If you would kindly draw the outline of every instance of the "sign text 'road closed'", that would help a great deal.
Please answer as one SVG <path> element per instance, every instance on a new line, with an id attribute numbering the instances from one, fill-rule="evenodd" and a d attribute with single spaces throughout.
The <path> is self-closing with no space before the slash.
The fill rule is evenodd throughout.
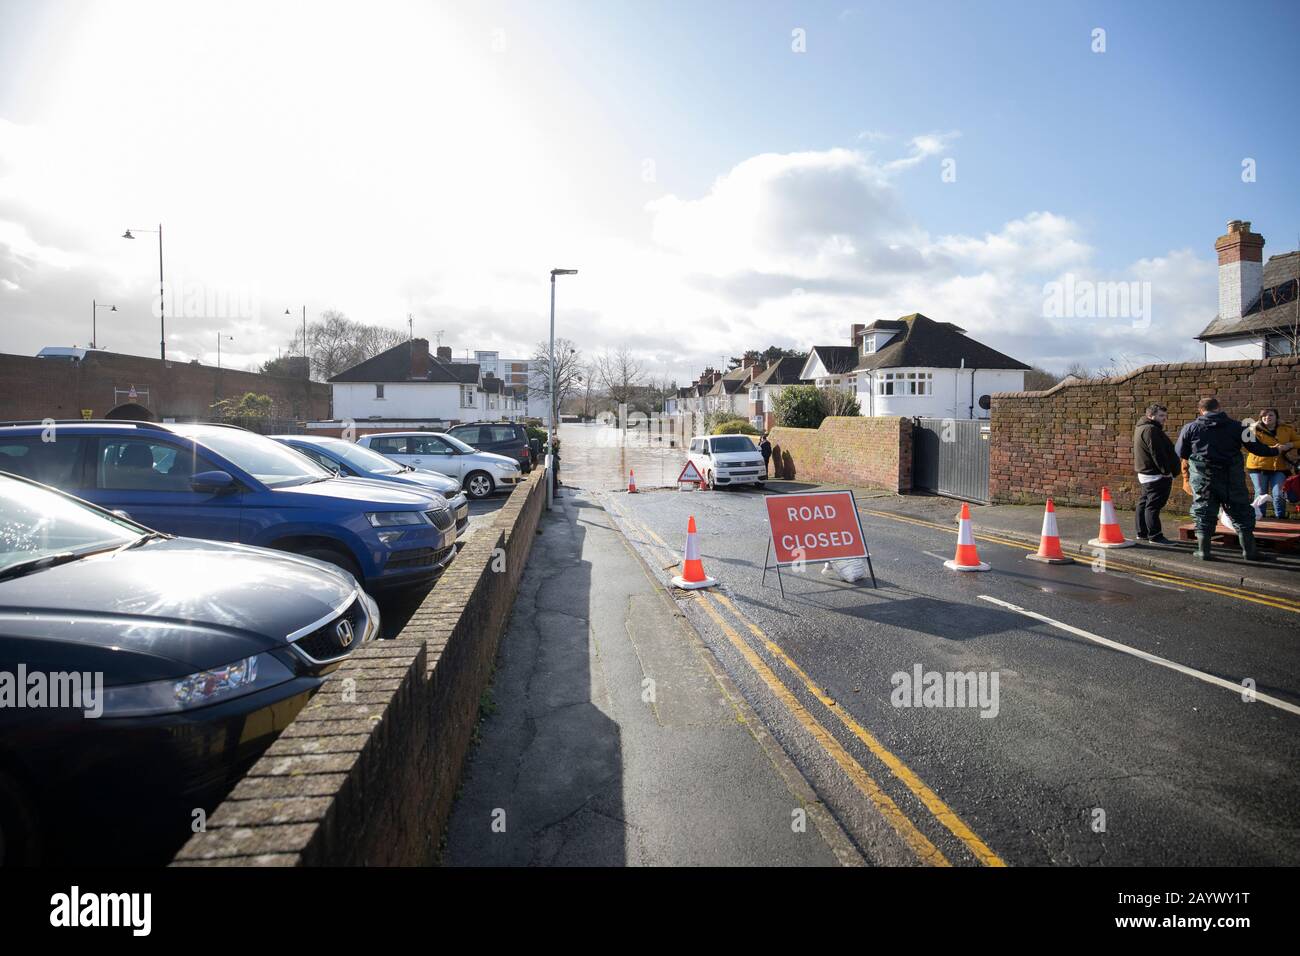
<path id="1" fill-rule="evenodd" d="M 847 491 L 773 495 L 765 498 L 773 546 L 778 564 L 866 557 L 868 553 L 852 493 Z"/>

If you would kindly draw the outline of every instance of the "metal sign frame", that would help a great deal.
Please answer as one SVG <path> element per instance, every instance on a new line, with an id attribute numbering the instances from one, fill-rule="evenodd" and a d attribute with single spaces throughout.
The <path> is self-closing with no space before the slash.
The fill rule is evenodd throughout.
<path id="1" fill-rule="evenodd" d="M 810 559 L 816 561 L 849 560 L 866 558 L 874 590 L 879 588 L 874 571 L 869 548 L 861 524 L 861 517 L 856 505 L 856 499 L 851 489 L 800 493 L 798 497 L 811 497 L 847 494 L 852 502 L 852 510 L 864 554 L 832 558 L 822 558 Z M 764 588 L 770 559 L 774 552 L 773 530 L 769 516 L 769 529 L 762 581 Z M 811 560 L 802 558 L 787 562 L 776 561 L 774 564 L 782 597 L 785 598 L 781 569 L 782 565 L 792 565 Z"/>

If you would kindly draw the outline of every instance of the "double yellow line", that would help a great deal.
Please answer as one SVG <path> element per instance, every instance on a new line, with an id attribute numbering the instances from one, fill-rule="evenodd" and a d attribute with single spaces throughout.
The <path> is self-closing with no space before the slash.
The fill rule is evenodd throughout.
<path id="1" fill-rule="evenodd" d="M 1007 865 L 947 804 L 895 755 L 811 680 L 803 669 L 724 594 L 700 590 L 693 594 L 697 602 L 774 696 L 872 804 L 921 864 L 950 867 L 951 861 L 935 846 L 867 771 L 809 710 L 740 632 L 727 620 L 726 613 L 736 620 L 818 701 L 902 783 L 938 822 L 960 841 L 983 866 Z M 622 508 L 617 508 L 621 520 L 670 554 L 676 554 L 654 531 L 631 518 Z"/>
<path id="2" fill-rule="evenodd" d="M 1173 573 L 1154 570 L 1112 559 L 1108 551 L 1105 560 L 1105 569 L 1121 571 L 1162 583 L 1176 585 L 1294 613 L 1300 613 L 1300 601 L 1284 597 L 1260 594 L 1243 588 L 1191 580 Z M 959 529 L 921 519 L 878 510 L 863 509 L 864 513 L 896 521 L 930 528 L 957 535 Z M 1020 549 L 1031 553 L 1036 549 L 1022 541 L 987 533 L 975 533 L 976 539 Z"/>

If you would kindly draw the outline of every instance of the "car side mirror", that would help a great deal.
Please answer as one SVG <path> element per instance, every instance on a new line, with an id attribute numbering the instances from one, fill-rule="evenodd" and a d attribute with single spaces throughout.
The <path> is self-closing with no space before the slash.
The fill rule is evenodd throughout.
<path id="1" fill-rule="evenodd" d="M 201 472 L 193 475 L 190 484 L 193 491 L 201 493 L 224 494 L 235 490 L 236 486 L 235 480 L 229 473 L 219 470 Z"/>

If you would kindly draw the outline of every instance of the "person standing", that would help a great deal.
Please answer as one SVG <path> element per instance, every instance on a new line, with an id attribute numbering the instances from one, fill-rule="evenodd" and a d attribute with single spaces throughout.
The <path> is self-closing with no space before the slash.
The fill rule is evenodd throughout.
<path id="1" fill-rule="evenodd" d="M 1163 535 L 1160 512 L 1167 502 L 1172 488 L 1174 474 L 1179 471 L 1181 462 L 1164 428 L 1167 417 L 1167 407 L 1157 404 L 1150 404 L 1136 427 L 1133 438 L 1134 465 L 1141 491 L 1136 510 L 1136 537 L 1138 541 L 1160 544 L 1172 543 Z"/>
<path id="2" fill-rule="evenodd" d="M 768 437 L 768 433 L 764 432 L 761 436 L 759 447 L 764 463 L 765 473 L 765 478 L 769 477 L 769 464 L 772 453 L 772 446 Z"/>
<path id="3" fill-rule="evenodd" d="M 1193 556 L 1202 560 L 1212 560 L 1212 540 L 1220 508 L 1224 509 L 1236 527 L 1244 558 L 1249 561 L 1270 560 L 1259 553 L 1254 538 L 1255 514 L 1243 477 L 1242 448 L 1262 457 L 1274 456 L 1290 450 L 1292 444 L 1280 442 L 1272 447 L 1255 440 L 1241 422 L 1231 419 L 1221 408 L 1216 397 L 1201 398 L 1198 407 L 1200 415 L 1181 429 L 1175 448 L 1179 458 L 1188 460 L 1194 498 L 1191 511 L 1196 524 L 1197 549 Z"/>
<path id="4" fill-rule="evenodd" d="M 1286 455 L 1260 456 L 1250 452 L 1246 458 L 1246 469 L 1257 498 L 1262 495 L 1271 497 L 1275 516 L 1280 519 L 1286 518 L 1286 500 L 1283 490 L 1284 481 L 1292 466 Z M 1274 407 L 1260 410 L 1259 419 L 1254 430 L 1256 440 L 1265 445 L 1274 447 L 1282 443 L 1296 444 L 1300 437 L 1292 426 L 1279 422 L 1278 410 Z"/>

